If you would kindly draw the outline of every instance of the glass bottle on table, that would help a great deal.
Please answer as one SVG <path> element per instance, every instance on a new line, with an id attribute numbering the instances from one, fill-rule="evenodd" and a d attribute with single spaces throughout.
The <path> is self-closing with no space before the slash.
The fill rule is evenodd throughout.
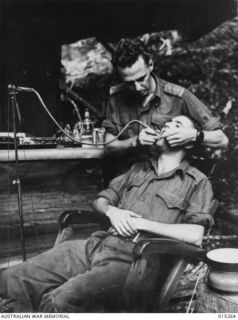
<path id="1" fill-rule="evenodd" d="M 86 108 L 84 113 L 84 117 L 82 125 L 82 147 L 92 147 L 93 143 L 93 135 L 94 123 L 90 118 L 90 114 L 88 108 Z"/>
<path id="2" fill-rule="evenodd" d="M 72 132 L 71 129 L 70 124 L 66 124 L 65 128 L 64 129 L 65 133 L 66 133 L 70 136 L 72 136 Z M 71 142 L 72 140 L 66 135 L 64 135 L 64 139 L 63 137 L 64 142 Z"/>
<path id="3" fill-rule="evenodd" d="M 92 136 L 93 132 L 94 123 L 93 122 L 90 118 L 90 114 L 88 108 L 85 109 L 83 124 L 83 135 L 86 136 Z"/>
<path id="4" fill-rule="evenodd" d="M 81 121 L 77 121 L 79 122 L 75 123 L 73 130 L 73 137 L 76 141 L 73 142 L 75 143 L 81 143 L 82 133 L 82 123 Z"/>
<path id="5" fill-rule="evenodd" d="M 83 135 L 91 135 L 92 133 L 92 127 L 90 117 L 89 111 L 86 107 L 84 114 L 83 125 Z"/>

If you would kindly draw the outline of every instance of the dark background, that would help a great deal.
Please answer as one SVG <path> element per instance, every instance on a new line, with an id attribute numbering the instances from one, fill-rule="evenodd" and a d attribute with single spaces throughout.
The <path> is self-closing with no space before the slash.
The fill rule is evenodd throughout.
<path id="1" fill-rule="evenodd" d="M 55 115 L 60 107 L 59 88 L 61 49 L 62 44 L 74 42 L 80 39 L 94 36 L 101 42 L 115 41 L 124 36 L 133 36 L 151 32 L 155 32 L 166 29 L 177 29 L 188 43 L 197 39 L 228 19 L 236 15 L 237 11 L 235 0 L 161 0 L 153 1 L 149 0 L 143 1 L 130 0 L 124 1 L 79 1 L 64 1 L 56 0 L 40 1 L 36 0 L 28 1 L 22 1 L 0 0 L 0 131 L 12 130 L 12 122 L 8 110 L 8 98 L 7 85 L 11 83 L 21 86 L 32 87 L 39 91 L 51 112 Z M 22 118 L 21 130 L 35 136 L 51 136 L 55 129 L 53 124 L 40 105 L 35 96 L 28 93 L 19 93 L 18 100 Z"/>

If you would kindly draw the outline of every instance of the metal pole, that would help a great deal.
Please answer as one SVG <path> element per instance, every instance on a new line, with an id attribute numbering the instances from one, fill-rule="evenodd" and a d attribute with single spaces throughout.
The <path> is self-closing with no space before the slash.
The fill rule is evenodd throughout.
<path id="1" fill-rule="evenodd" d="M 17 179 L 13 180 L 13 184 L 17 184 L 17 193 L 18 205 L 18 209 L 20 224 L 20 232 L 22 248 L 22 257 L 24 262 L 26 259 L 25 241 L 24 232 L 24 221 L 22 205 L 22 199 L 21 184 L 19 176 L 19 171 L 18 152 L 17 139 L 16 118 L 16 100 L 15 91 L 13 90 L 10 94 L 11 103 L 12 107 L 13 127 L 14 139 L 15 159 L 16 178 Z"/>

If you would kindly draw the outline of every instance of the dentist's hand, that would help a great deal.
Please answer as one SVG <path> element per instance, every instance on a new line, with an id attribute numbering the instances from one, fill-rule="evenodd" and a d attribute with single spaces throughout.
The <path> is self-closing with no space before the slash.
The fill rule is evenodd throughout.
<path id="1" fill-rule="evenodd" d="M 145 128 L 141 130 L 138 137 L 139 143 L 141 145 L 151 145 L 155 144 L 158 139 L 160 135 L 159 136 L 159 131 L 154 131 L 153 129 L 149 128 Z"/>
<path id="2" fill-rule="evenodd" d="M 197 134 L 197 130 L 193 128 L 188 128 L 190 129 L 184 128 L 168 128 L 163 132 L 162 137 L 165 138 L 168 143 L 171 147 L 176 147 L 181 145 L 185 145 L 192 142 L 195 142 Z"/>

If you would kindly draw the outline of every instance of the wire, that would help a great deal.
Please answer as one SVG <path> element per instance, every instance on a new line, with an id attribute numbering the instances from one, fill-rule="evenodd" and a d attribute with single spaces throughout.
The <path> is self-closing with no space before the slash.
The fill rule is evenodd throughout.
<path id="1" fill-rule="evenodd" d="M 199 273 L 193 290 L 193 291 L 188 307 L 186 311 L 186 313 L 192 313 L 190 312 L 192 304 L 196 291 L 201 275 Z"/>
<path id="2" fill-rule="evenodd" d="M 78 118 L 81 123 L 82 121 L 82 119 L 79 112 L 78 108 L 76 104 L 73 100 L 68 97 L 66 98 L 67 100 L 68 101 L 72 104 Z"/>
<path id="3" fill-rule="evenodd" d="M 60 130 L 70 139 L 75 142 L 80 143 L 82 141 L 75 139 L 66 132 L 60 125 L 48 109 L 40 95 L 35 89 L 31 88 L 31 91 L 36 94 L 43 107 L 49 116 Z M 137 123 L 141 125 L 146 128 L 150 128 L 147 125 L 142 122 L 138 120 L 133 120 L 129 122 L 125 125 L 125 126 L 118 134 L 116 137 L 107 142 L 101 143 L 93 143 L 83 142 L 83 144 L 88 145 L 92 145 L 97 146 L 110 144 L 111 143 L 118 139 L 121 135 L 128 127 L 134 123 Z"/>

